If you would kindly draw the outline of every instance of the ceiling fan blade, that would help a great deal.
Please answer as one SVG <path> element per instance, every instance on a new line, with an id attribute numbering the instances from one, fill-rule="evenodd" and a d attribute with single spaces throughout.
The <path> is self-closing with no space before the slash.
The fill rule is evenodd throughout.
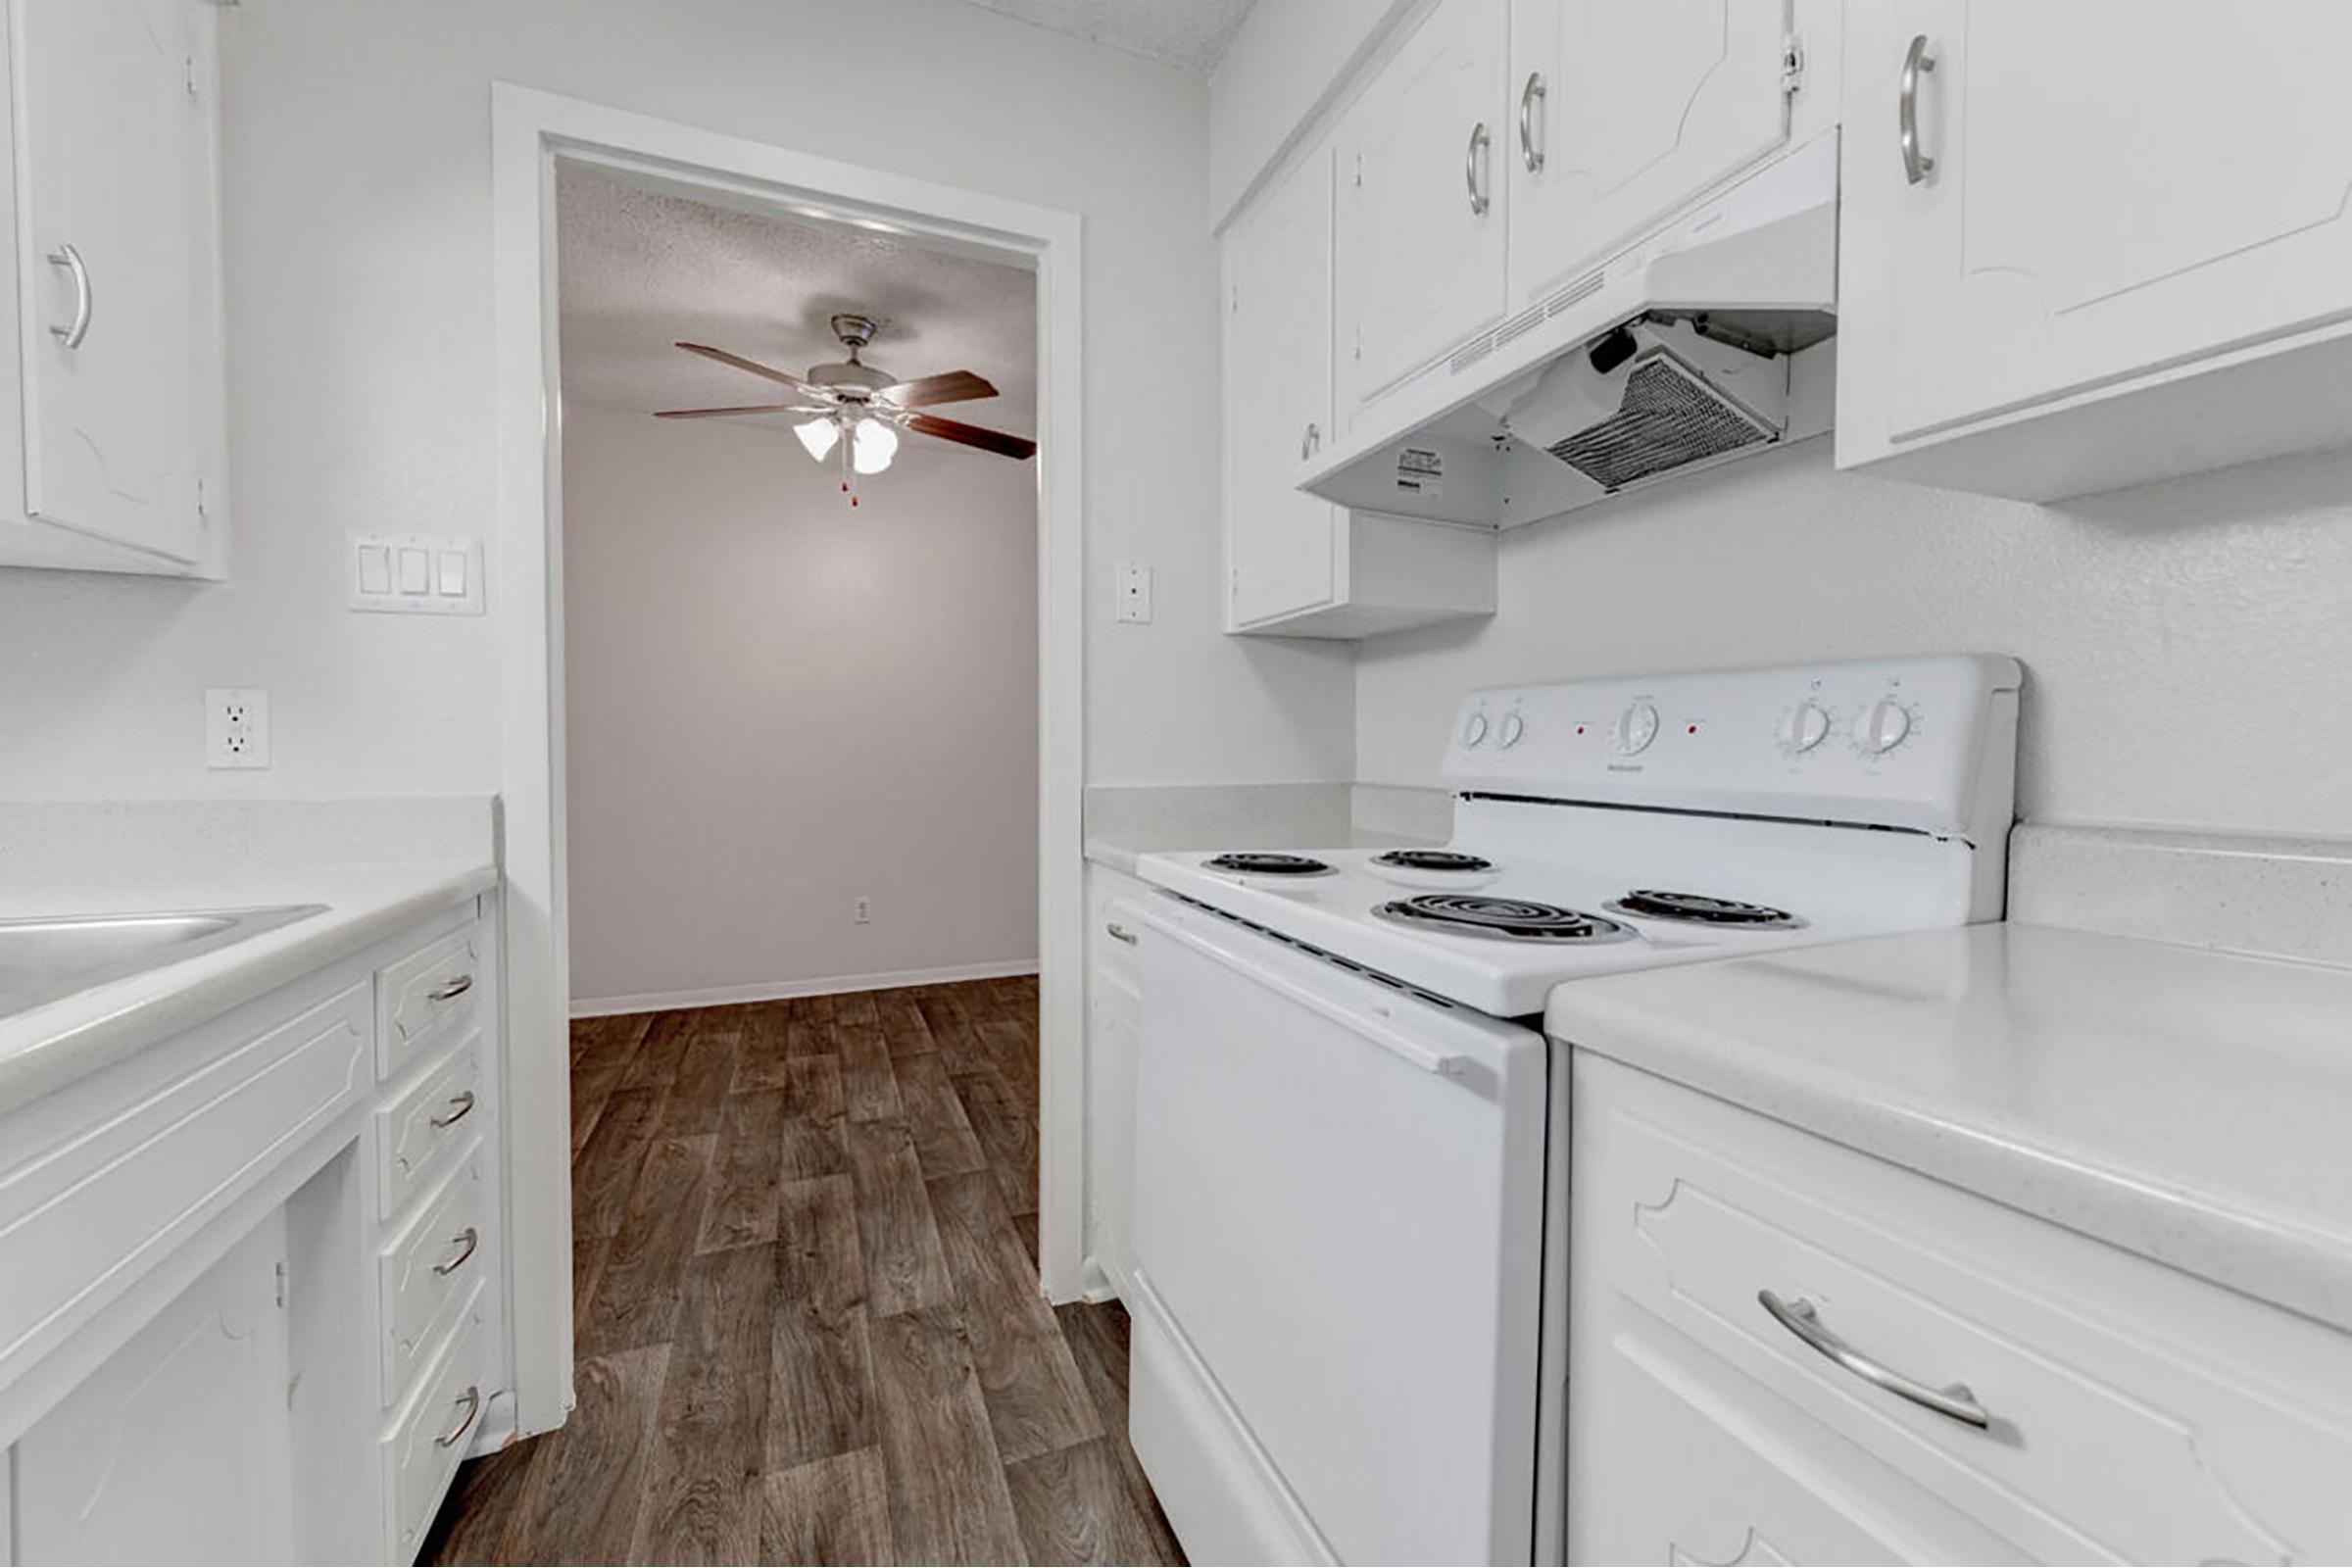
<path id="1" fill-rule="evenodd" d="M 831 412 L 826 408 L 805 405 L 759 405 L 656 411 L 655 416 L 664 418 L 683 418 L 782 413 L 803 414 L 817 414 Z"/>
<path id="2" fill-rule="evenodd" d="M 955 402 L 990 398 L 998 395 L 998 390 L 991 382 L 969 370 L 954 370 L 899 383 L 884 388 L 876 395 L 903 408 L 910 409 Z"/>
<path id="3" fill-rule="evenodd" d="M 718 348 L 696 343 L 680 341 L 673 346 L 711 359 L 796 389 L 808 389 L 808 384 L 800 377 Z"/>
<path id="4" fill-rule="evenodd" d="M 1018 460 L 1030 459 L 1037 452 L 1037 443 L 1030 439 L 938 416 L 912 413 L 905 420 L 906 427 L 920 433 L 969 446 Z"/>

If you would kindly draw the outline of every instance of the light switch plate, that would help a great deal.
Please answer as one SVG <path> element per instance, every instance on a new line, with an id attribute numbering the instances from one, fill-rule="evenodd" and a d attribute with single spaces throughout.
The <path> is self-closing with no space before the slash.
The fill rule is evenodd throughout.
<path id="1" fill-rule="evenodd" d="M 1148 564 L 1121 563 L 1114 567 L 1114 619 L 1123 623 L 1149 623 L 1152 618 L 1152 570 Z"/>
<path id="2" fill-rule="evenodd" d="M 478 615 L 484 613 L 482 544 L 479 538 L 352 531 L 346 538 L 347 608 L 358 611 L 408 613 Z"/>

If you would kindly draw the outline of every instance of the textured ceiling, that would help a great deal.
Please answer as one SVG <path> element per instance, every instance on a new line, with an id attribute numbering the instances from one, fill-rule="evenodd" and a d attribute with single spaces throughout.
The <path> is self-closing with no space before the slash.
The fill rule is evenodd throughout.
<path id="1" fill-rule="evenodd" d="M 903 378 L 969 368 L 997 385 L 1000 397 L 939 408 L 937 413 L 1023 435 L 1035 435 L 1035 278 L 1026 270 L 921 249 L 901 240 L 812 222 L 742 213 L 636 189 L 567 168 L 558 172 L 558 213 L 563 381 L 565 401 L 633 412 L 784 401 L 785 388 L 673 347 L 678 339 L 710 344 L 794 373 L 844 356 L 826 321 L 832 313 L 853 311 L 884 318 L 885 327 L 864 354 L 865 362 Z M 760 416 L 725 421 L 788 427 L 786 416 Z M 968 449 L 923 440 L 922 446 L 982 458 Z"/>
<path id="2" fill-rule="evenodd" d="M 1205 77 L 1214 70 L 1254 0 L 970 0 L 974 4 L 1056 31 L 1158 60 Z"/>

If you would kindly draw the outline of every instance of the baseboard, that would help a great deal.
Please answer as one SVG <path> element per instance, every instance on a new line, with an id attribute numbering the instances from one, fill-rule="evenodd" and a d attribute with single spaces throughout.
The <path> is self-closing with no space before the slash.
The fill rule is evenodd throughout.
<path id="1" fill-rule="evenodd" d="M 622 1014 L 751 1004 L 804 997 L 1038 974 L 1040 964 L 1034 959 L 1014 959 L 946 967 L 764 983 L 690 991 L 653 993 L 574 1000 L 569 1014 L 574 1019 Z"/>

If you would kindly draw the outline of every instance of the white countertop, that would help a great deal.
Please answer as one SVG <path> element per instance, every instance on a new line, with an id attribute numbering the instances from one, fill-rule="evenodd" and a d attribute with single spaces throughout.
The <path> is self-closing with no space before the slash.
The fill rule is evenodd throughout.
<path id="1" fill-rule="evenodd" d="M 2352 1331 L 2352 970 L 2052 927 L 2010 923 L 1851 942 L 1758 957 L 1572 982 L 1553 991 L 1545 1020 L 1552 1036 L 2223 1285 Z"/>
<path id="2" fill-rule="evenodd" d="M 0 887 L 0 918 L 234 908 L 321 903 L 327 910 L 237 943 L 87 990 L 0 1020 L 0 1113 L 4 1113 L 397 933 L 442 907 L 492 889 L 499 878 L 493 863 L 460 858 L 357 866 L 255 866 L 155 877 L 12 881 Z"/>

